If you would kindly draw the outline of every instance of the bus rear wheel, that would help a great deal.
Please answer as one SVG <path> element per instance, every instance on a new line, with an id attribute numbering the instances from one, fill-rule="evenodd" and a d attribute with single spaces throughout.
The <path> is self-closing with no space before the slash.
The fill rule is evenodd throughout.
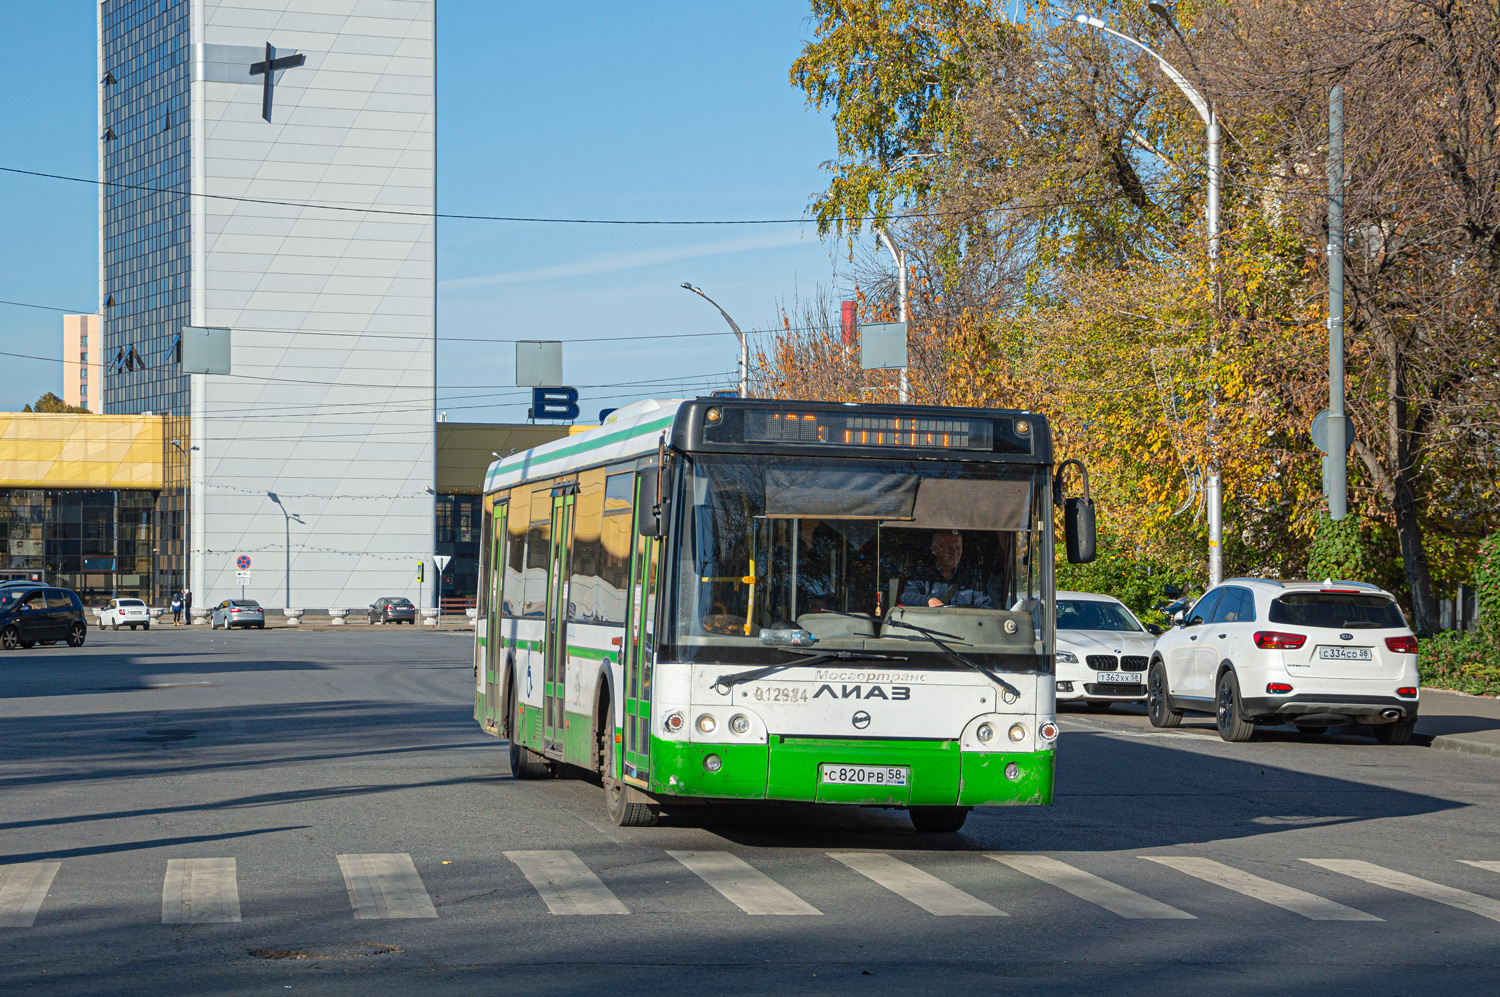
<path id="1" fill-rule="evenodd" d="M 958 806 L 916 806 L 909 808 L 908 813 L 915 830 L 921 833 L 950 833 L 959 831 L 965 823 L 971 808 Z"/>
<path id="2" fill-rule="evenodd" d="M 604 769 L 601 774 L 607 810 L 612 823 L 621 827 L 646 827 L 655 825 L 659 818 L 659 810 L 654 806 L 630 801 L 628 787 L 615 778 L 617 745 L 612 731 L 607 728 L 602 735 L 605 743 L 603 754 Z"/>

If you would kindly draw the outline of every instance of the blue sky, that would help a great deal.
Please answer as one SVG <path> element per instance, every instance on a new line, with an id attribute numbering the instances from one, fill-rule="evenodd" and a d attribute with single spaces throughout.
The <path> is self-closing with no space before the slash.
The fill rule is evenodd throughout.
<path id="1" fill-rule="evenodd" d="M 755 4 L 651 3 L 520 4 L 487 0 L 438 0 L 438 206 L 443 212 L 562 217 L 683 219 L 798 218 L 826 180 L 818 165 L 833 156 L 833 125 L 788 84 L 788 68 L 811 31 L 807 0 L 760 0 Z M 586 418 L 604 407 L 677 390 L 612 384 L 684 376 L 691 393 L 733 383 L 738 347 L 716 311 L 678 286 L 684 279 L 699 284 L 747 329 L 774 324 L 777 302 L 832 286 L 844 244 L 818 240 L 815 225 L 650 227 L 580 226 L 444 221 L 438 226 L 439 405 L 453 421 L 519 421 L 529 399 L 513 385 L 514 346 L 459 339 L 620 339 L 564 346 L 565 380 L 579 386 Z M 4 4 L 9 54 L 0 64 L 7 136 L 0 150 L 0 165 L 91 178 L 97 176 L 94 2 L 88 0 Z M 95 187 L 0 174 L 0 299 L 90 311 L 97 307 L 97 203 Z M 0 304 L 0 352 L 59 357 L 61 314 Z M 57 362 L 4 358 L 0 410 L 14 410 L 62 384 Z M 694 338 L 626 339 L 723 332 Z"/>

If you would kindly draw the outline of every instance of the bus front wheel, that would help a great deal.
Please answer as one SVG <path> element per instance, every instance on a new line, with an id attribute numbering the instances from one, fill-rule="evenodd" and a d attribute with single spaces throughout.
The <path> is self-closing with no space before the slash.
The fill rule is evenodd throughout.
<path id="1" fill-rule="evenodd" d="M 607 809 L 611 822 L 619 827 L 640 827 L 655 826 L 659 817 L 659 811 L 651 805 L 629 801 L 629 788 L 613 776 L 617 768 L 616 757 L 618 747 L 612 730 L 606 728 L 602 736 L 605 742 L 604 769 L 601 774 Z"/>

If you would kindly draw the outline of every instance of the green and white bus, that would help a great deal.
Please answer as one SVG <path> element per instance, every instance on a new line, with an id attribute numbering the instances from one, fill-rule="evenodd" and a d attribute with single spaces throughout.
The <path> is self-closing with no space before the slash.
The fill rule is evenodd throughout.
<path id="1" fill-rule="evenodd" d="M 711 801 L 793 801 L 906 808 L 919 831 L 957 831 L 973 806 L 1045 804 L 1052 799 L 1057 729 L 1054 720 L 1053 504 L 1061 502 L 1047 421 L 1034 414 L 995 410 L 706 398 L 641 402 L 616 411 L 599 427 L 497 460 L 486 474 L 475 663 L 475 718 L 488 733 L 508 739 L 515 778 L 541 778 L 570 766 L 600 775 L 611 820 L 618 825 L 650 825 L 662 807 Z M 1092 558 L 1092 504 L 1066 499 L 1070 557 Z"/>

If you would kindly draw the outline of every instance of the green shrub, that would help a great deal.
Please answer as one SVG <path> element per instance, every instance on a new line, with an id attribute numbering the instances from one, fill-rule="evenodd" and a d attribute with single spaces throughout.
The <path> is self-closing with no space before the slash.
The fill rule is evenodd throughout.
<path id="1" fill-rule="evenodd" d="M 1357 516 L 1350 514 L 1335 522 L 1326 511 L 1321 513 L 1309 551 L 1308 566 L 1308 577 L 1314 580 L 1325 579 L 1374 582 L 1379 571 L 1364 524 Z"/>
<path id="2" fill-rule="evenodd" d="M 1492 627 L 1472 632 L 1450 631 L 1419 641 L 1419 672 L 1422 685 L 1479 695 L 1500 696 L 1500 628 Z"/>
<path id="3" fill-rule="evenodd" d="M 1480 619 L 1483 626 L 1493 631 L 1500 628 L 1500 533 L 1496 533 L 1480 544 L 1474 570 L 1474 580 L 1476 588 Z"/>

